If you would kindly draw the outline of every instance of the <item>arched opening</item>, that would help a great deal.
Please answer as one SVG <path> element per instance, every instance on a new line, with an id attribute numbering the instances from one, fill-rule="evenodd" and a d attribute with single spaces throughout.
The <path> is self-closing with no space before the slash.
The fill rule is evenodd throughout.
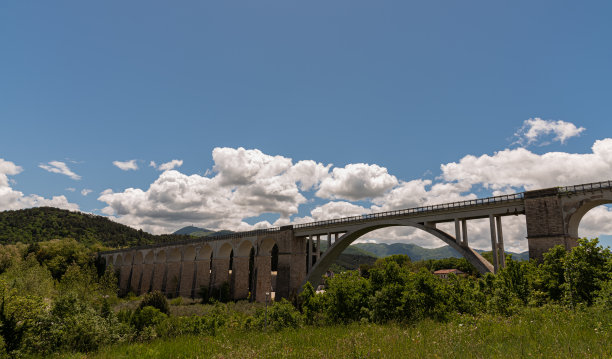
<path id="1" fill-rule="evenodd" d="M 435 227 L 413 222 L 406 220 L 391 220 L 387 221 L 381 221 L 374 225 L 366 223 L 343 234 L 319 259 L 310 270 L 302 284 L 308 281 L 312 283 L 318 283 L 329 267 L 349 245 L 366 234 L 379 229 L 391 227 L 402 226 L 413 227 L 434 236 L 454 249 L 458 252 L 477 268 L 479 272 L 484 273 L 493 271 L 491 264 L 482 257 L 479 253 L 468 247 L 463 246 L 457 243 L 455 238 L 442 230 Z"/>
<path id="2" fill-rule="evenodd" d="M 612 206 L 609 201 L 607 204 L 601 204 L 584 208 L 581 212 L 577 212 L 570 220 L 570 226 L 568 231 L 571 236 L 575 236 L 575 238 L 598 238 L 601 245 L 612 247 Z M 576 224 L 577 226 L 575 234 L 574 231 Z M 588 210 L 583 210 L 588 208 Z"/>

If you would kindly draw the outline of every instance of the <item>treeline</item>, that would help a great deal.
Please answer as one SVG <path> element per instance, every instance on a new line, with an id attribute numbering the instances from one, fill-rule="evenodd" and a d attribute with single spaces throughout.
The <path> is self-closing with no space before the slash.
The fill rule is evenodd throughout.
<path id="1" fill-rule="evenodd" d="M 114 222 L 106 217 L 50 207 L 38 207 L 27 209 L 0 212 L 0 244 L 7 244 L 24 243 L 28 244 L 60 238 L 72 238 L 79 242 L 89 245 L 96 245 L 114 248 L 160 243 L 192 238 L 186 235 L 155 235 Z"/>
<path id="2" fill-rule="evenodd" d="M 510 315 L 525 307 L 538 307 L 550 304 L 574 307 L 581 305 L 588 306 L 597 304 L 612 310 L 612 256 L 609 249 L 605 249 L 598 245 L 598 240 L 580 239 L 578 246 L 569 251 L 560 246 L 555 247 L 545 254 L 542 263 L 508 260 L 507 266 L 496 275 L 490 273 L 478 278 L 472 276 L 463 278 L 452 275 L 447 279 L 440 279 L 433 275 L 424 262 L 412 263 L 407 256 L 397 255 L 378 260 L 368 271 L 341 273 L 327 280 L 327 290 L 321 294 L 316 294 L 312 285 L 307 284 L 299 297 L 298 305 L 308 323 L 318 324 L 359 321 L 369 321 L 382 323 L 390 321 L 408 323 L 423 319 L 446 320 L 457 314 L 477 315 L 482 313 Z"/>

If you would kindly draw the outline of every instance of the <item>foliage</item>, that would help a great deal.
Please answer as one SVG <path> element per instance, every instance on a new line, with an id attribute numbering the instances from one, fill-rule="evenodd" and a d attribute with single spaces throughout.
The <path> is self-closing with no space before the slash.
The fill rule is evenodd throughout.
<path id="1" fill-rule="evenodd" d="M 270 306 L 262 309 L 260 308 L 253 317 L 248 318 L 244 326 L 248 329 L 253 328 L 263 329 L 268 328 L 277 331 L 287 328 L 296 328 L 300 327 L 303 321 L 301 313 L 289 302 L 285 299 L 281 299 L 281 301 L 277 302 Z"/>
<path id="2" fill-rule="evenodd" d="M 164 295 L 159 291 L 155 291 L 150 293 L 145 294 L 142 300 L 139 305 L 139 309 L 149 306 L 158 309 L 161 313 L 165 314 L 169 314 L 169 305 L 168 301 Z"/>

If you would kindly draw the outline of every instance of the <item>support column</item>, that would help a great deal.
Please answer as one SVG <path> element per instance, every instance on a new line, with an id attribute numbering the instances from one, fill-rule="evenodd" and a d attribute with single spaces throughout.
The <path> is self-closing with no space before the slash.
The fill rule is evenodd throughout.
<path id="1" fill-rule="evenodd" d="M 505 258 L 505 252 L 503 240 L 503 238 L 501 216 L 497 216 L 496 218 L 497 232 L 497 238 L 499 261 L 500 268 L 504 268 L 506 267 Z"/>
<path id="2" fill-rule="evenodd" d="M 259 255 L 255 257 L 254 273 L 256 278 L 254 291 L 255 293 L 255 298 L 257 302 L 266 302 L 266 292 L 271 292 L 271 257 L 268 253 L 264 255 Z"/>
<path id="3" fill-rule="evenodd" d="M 320 258 L 321 254 L 321 250 L 320 246 L 321 242 L 320 239 L 320 235 L 317 235 L 317 239 L 316 258 L 316 262 L 318 262 Z"/>
<path id="4" fill-rule="evenodd" d="M 467 224 L 467 220 L 463 219 L 462 221 L 461 219 L 462 232 L 462 236 L 463 246 L 468 247 L 468 241 Z"/>
<path id="5" fill-rule="evenodd" d="M 498 273 L 499 268 L 498 261 L 498 252 L 497 247 L 496 230 L 495 219 L 493 215 L 489 215 L 490 225 L 491 240 L 492 246 L 492 253 L 493 259 L 494 273 Z"/>
<path id="6" fill-rule="evenodd" d="M 231 289 L 232 295 L 234 300 L 246 299 L 248 297 L 249 287 L 249 256 L 234 256 L 233 261 L 233 267 L 231 281 Z"/>
<path id="7" fill-rule="evenodd" d="M 143 266 L 143 273 L 139 292 L 136 294 L 140 295 L 149 292 L 151 289 L 151 280 L 154 274 L 154 264 L 152 263 L 145 263 Z"/>
<path id="8" fill-rule="evenodd" d="M 460 244 L 462 243 L 461 234 L 460 222 L 458 218 L 455 218 L 454 222 L 455 226 L 455 231 L 456 237 L 455 235 L 456 243 Z"/>
<path id="9" fill-rule="evenodd" d="M 334 244 L 337 243 L 339 235 L 339 233 L 335 233 L 334 236 Z"/>
<path id="10" fill-rule="evenodd" d="M 312 235 L 309 235 L 307 241 L 307 273 L 310 273 L 312 266 Z"/>
<path id="11" fill-rule="evenodd" d="M 328 244 L 328 249 L 326 250 L 329 250 L 331 248 L 332 244 L 332 240 L 331 233 L 328 232 L 327 236 Z"/>
<path id="12" fill-rule="evenodd" d="M 179 296 L 186 297 L 192 297 L 193 293 L 194 272 L 195 262 L 191 260 L 192 261 L 186 261 L 182 262 L 180 288 Z"/>
<path id="13" fill-rule="evenodd" d="M 291 253 L 279 253 L 278 258 L 278 267 L 276 281 L 275 295 L 275 299 L 284 298 L 289 299 L 290 297 L 291 274 L 292 264 L 293 266 Z"/>
<path id="14" fill-rule="evenodd" d="M 208 259 L 205 260 L 200 260 L 196 261 L 196 273 L 195 288 L 194 288 L 196 296 L 198 296 L 200 288 L 203 287 L 210 288 L 210 276 L 211 278 L 210 267 L 211 261 Z"/>
<path id="15" fill-rule="evenodd" d="M 216 288 L 220 288 L 223 283 L 229 281 L 229 258 L 217 258 L 212 260 L 211 285 L 212 287 Z"/>
<path id="16" fill-rule="evenodd" d="M 155 291 L 162 291 L 164 284 L 165 273 L 166 267 L 165 259 L 164 257 L 164 262 L 158 262 L 154 264 L 154 274 L 152 280 L 152 290 Z"/>
<path id="17" fill-rule="evenodd" d="M 180 282 L 180 271 L 181 263 L 177 261 L 168 261 L 166 267 L 167 272 L 166 279 L 165 294 L 170 297 L 176 297 L 176 292 L 179 286 Z"/>

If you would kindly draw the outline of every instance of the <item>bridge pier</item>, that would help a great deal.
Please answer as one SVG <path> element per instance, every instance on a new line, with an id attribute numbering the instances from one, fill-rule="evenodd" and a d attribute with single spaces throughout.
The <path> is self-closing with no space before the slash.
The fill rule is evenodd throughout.
<path id="1" fill-rule="evenodd" d="M 271 256 L 268 254 L 264 254 L 262 255 L 257 255 L 255 258 L 254 274 L 255 278 L 254 295 L 256 301 L 261 302 L 266 302 L 266 292 L 268 293 L 272 292 L 271 283 Z"/>
<path id="2" fill-rule="evenodd" d="M 250 256 L 235 256 L 233 259 L 233 264 L 231 286 L 231 290 L 233 299 L 236 300 L 247 299 L 249 292 L 249 264 Z"/>

